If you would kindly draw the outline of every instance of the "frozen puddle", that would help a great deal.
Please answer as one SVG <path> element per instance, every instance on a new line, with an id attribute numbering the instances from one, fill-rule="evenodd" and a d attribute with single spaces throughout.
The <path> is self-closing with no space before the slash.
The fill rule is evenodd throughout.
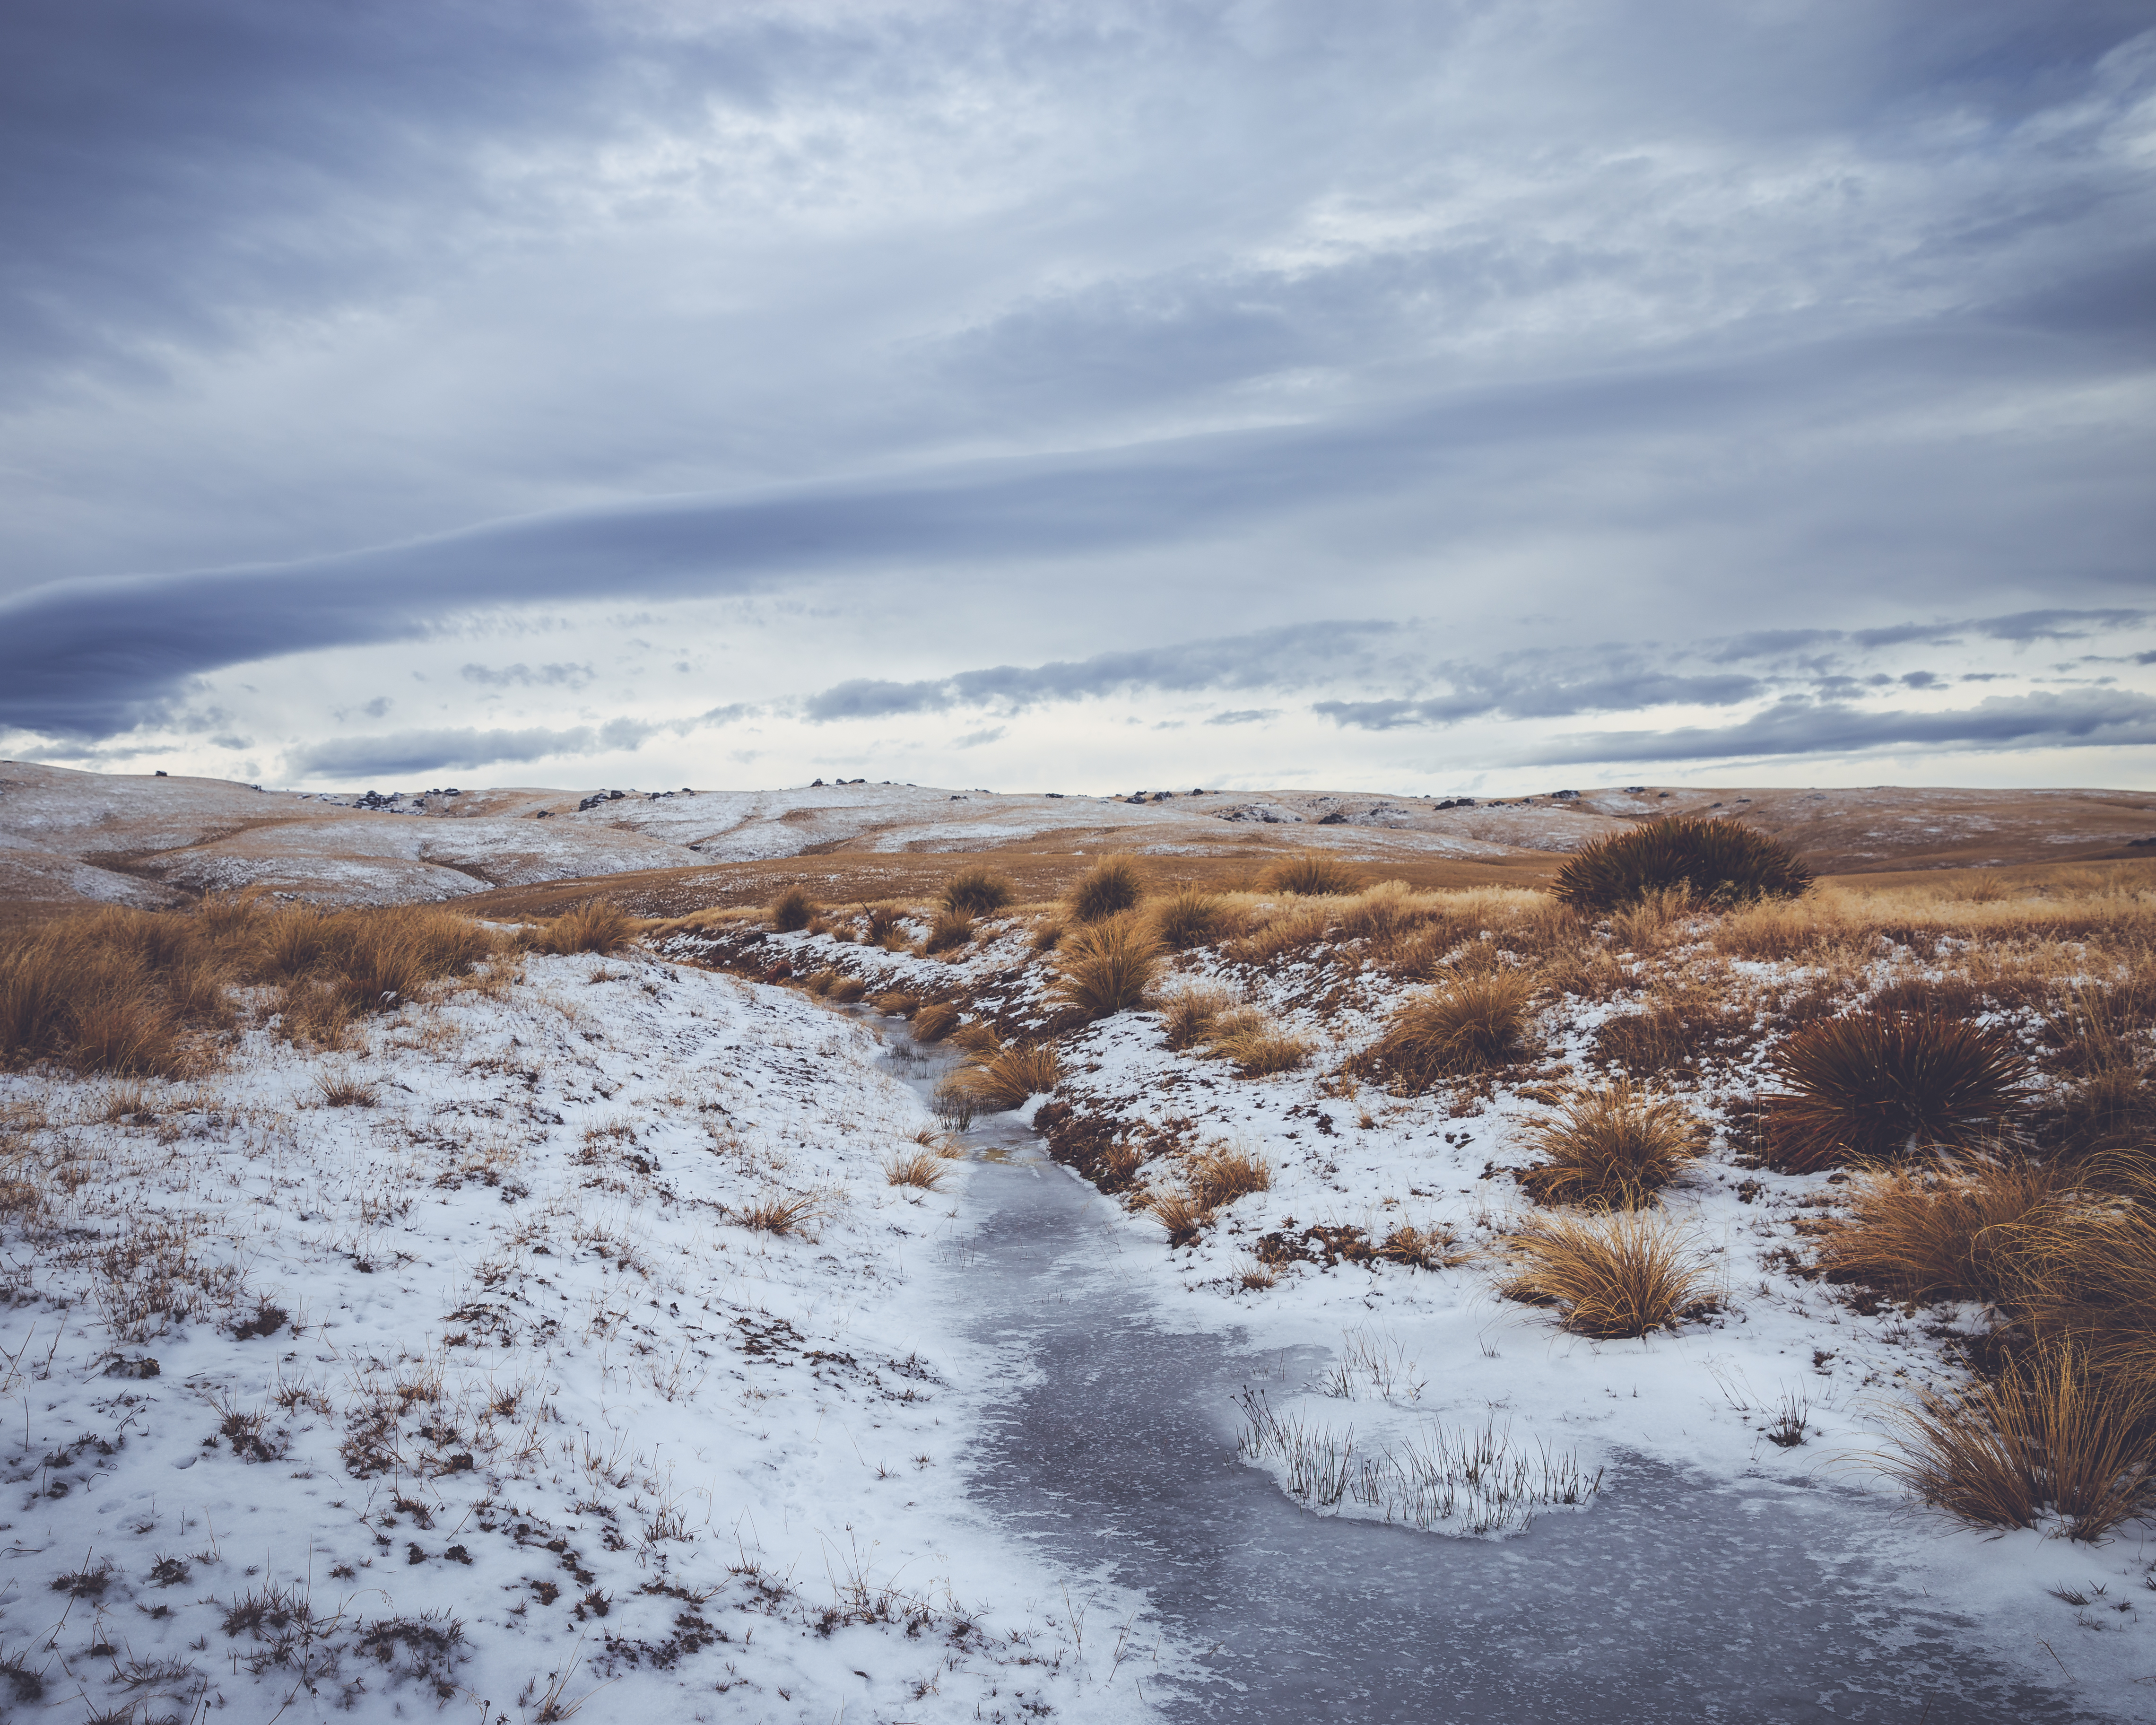
<path id="1" fill-rule="evenodd" d="M 1173 1690 L 1148 1675 L 1144 1692 L 1176 1720 L 1361 1722 L 1864 1721 L 2005 1722 L 2095 1718 L 2028 1686 L 1974 1648 L 1972 1627 L 1914 1599 L 1864 1548 L 1891 1515 L 1876 1500 L 1760 1481 L 1706 1486 L 1649 1459 L 1621 1455 L 1591 1511 L 1553 1514 L 1501 1543 L 1306 1514 L 1236 1454 L 1236 1394 L 1250 1381 L 1292 1386 L 1323 1360 L 1254 1354 L 1237 1335 L 1164 1332 L 1149 1323 L 1143 1293 L 1115 1267 L 1122 1247 L 1108 1201 L 1052 1163 L 1009 1116 L 968 1137 L 1001 1153 L 974 1169 L 970 1191 L 980 1225 L 957 1245 L 974 1334 L 1011 1354 L 1012 1392 L 990 1412 L 973 1491 L 983 1505 L 1065 1565 L 1145 1592 L 1169 1632 L 1204 1650 L 1214 1677 Z"/>

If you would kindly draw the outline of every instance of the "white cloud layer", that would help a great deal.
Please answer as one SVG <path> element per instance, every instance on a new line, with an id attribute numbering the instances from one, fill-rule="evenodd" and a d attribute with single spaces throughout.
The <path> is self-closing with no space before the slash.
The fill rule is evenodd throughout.
<path id="1" fill-rule="evenodd" d="M 221 0 L 178 14 L 141 3 L 18 8 L 0 28 L 0 747 L 16 755 L 320 783 L 439 776 L 720 783 L 835 775 L 1066 784 L 1292 782 L 1469 789 L 1492 774 L 1839 776 L 2149 783 L 2156 761 L 2148 602 L 2156 382 L 2156 35 L 2138 5 L 1358 4 L 573 6 L 378 12 Z"/>

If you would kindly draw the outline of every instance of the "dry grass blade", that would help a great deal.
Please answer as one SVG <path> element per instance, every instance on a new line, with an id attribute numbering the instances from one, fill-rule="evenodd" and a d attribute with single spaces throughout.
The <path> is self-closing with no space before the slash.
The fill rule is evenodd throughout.
<path id="1" fill-rule="evenodd" d="M 2027 1064 L 2004 1033 L 1967 1021 L 1928 1014 L 1864 1011 L 1806 1025 L 1774 1050 L 1770 1066 L 1788 1091 L 1769 1099 L 1768 1129 L 1777 1165 L 1794 1173 L 1815 1171 L 1848 1157 L 1883 1158 L 1917 1145 L 1968 1146 L 2027 1111 Z"/>
<path id="2" fill-rule="evenodd" d="M 939 1191 L 944 1171 L 944 1160 L 933 1151 L 925 1148 L 900 1154 L 884 1165 L 888 1184 L 929 1191 Z"/>
<path id="3" fill-rule="evenodd" d="M 1121 917 L 1083 927 L 1063 944 L 1054 994 L 1062 1003 L 1096 1020 L 1140 1005 L 1149 990 L 1159 969 L 1158 951 L 1149 932 L 1132 917 Z"/>
<path id="4" fill-rule="evenodd" d="M 1654 1204 L 1659 1189 L 1676 1178 L 1704 1149 L 1705 1131 L 1681 1105 L 1620 1083 L 1604 1090 L 1573 1096 L 1560 1117 L 1533 1122 L 1525 1134 L 1546 1160 L 1522 1177 L 1522 1185 L 1541 1202 L 1633 1210 Z"/>
<path id="5" fill-rule="evenodd" d="M 1134 909 L 1144 896 L 1143 881 L 1132 860 L 1121 855 L 1106 858 L 1081 877 L 1072 889 L 1070 903 L 1072 916 L 1083 924 L 1095 924 Z"/>
<path id="6" fill-rule="evenodd" d="M 1716 1307 L 1720 1301 L 1707 1266 L 1687 1258 L 1684 1237 L 1672 1224 L 1651 1212 L 1614 1211 L 1586 1216 L 1554 1215 L 1536 1218 L 1504 1243 L 1515 1260 L 1499 1287 L 1507 1297 L 1559 1307 L 1563 1327 L 1584 1336 L 1606 1339 L 1640 1336 L 1657 1329 L 1675 1328 L 1684 1318 Z"/>
<path id="7" fill-rule="evenodd" d="M 1528 1054 L 1528 1008 L 1532 983 L 1517 973 L 1500 973 L 1484 977 L 1463 978 L 1403 1006 L 1369 1056 L 1370 1061 L 1406 1091 L 1424 1090 L 1440 1076 L 1477 1073 Z"/>

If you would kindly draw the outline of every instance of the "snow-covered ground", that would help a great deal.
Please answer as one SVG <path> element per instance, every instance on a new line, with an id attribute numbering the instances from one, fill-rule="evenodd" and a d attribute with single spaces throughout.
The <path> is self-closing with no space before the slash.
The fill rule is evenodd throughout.
<path id="1" fill-rule="evenodd" d="M 1876 1465 L 1892 1448 L 1892 1418 L 1923 1389 L 1964 1381 L 1948 1344 L 1983 1325 L 1981 1312 L 1863 1303 L 1799 1273 L 1794 1224 L 1834 1202 L 1831 1178 L 1784 1176 L 1738 1163 L 1722 1106 L 1756 1083 L 1756 1072 L 1686 1096 L 1715 1134 L 1712 1147 L 1665 1204 L 1712 1276 L 1722 1309 L 1673 1334 L 1603 1343 L 1566 1334 L 1547 1312 L 1498 1298 L 1493 1247 L 1533 1209 L 1511 1173 L 1532 1160 L 1522 1127 L 1549 1109 L 1528 1085 L 1400 1098 L 1341 1077 L 1342 1058 L 1374 1037 L 1398 989 L 1377 973 L 1326 969 L 1322 952 L 1256 968 L 1187 954 L 1164 988 L 1224 983 L 1315 1047 L 1306 1069 L 1270 1078 L 1239 1079 L 1224 1062 L 1167 1048 L 1158 1013 L 1125 1013 L 1064 1038 L 1058 1100 L 1147 1152 L 1138 1180 L 1172 1187 L 1188 1153 L 1226 1144 L 1268 1163 L 1271 1187 L 1234 1201 L 1194 1245 L 1171 1251 L 1162 1224 L 1144 1209 L 1103 1205 L 1161 1326 L 1236 1336 L 1239 1350 L 1325 1361 L 1267 1389 L 1270 1413 L 1363 1458 L 1441 1458 L 1494 1431 L 1515 1455 L 1588 1479 L 1607 1468 L 1599 1500 L 1532 1512 L 1589 1517 L 1626 1486 L 1627 1458 L 1644 1457 L 1709 1484 L 1817 1486 L 1863 1508 L 1845 1523 L 1760 1519 L 1759 1539 L 1851 1540 L 1894 1575 L 1903 1598 L 1964 1619 L 1970 1657 L 2000 1661 L 2034 1689 L 2100 1717 L 2156 1718 L 2156 1530 L 2143 1522 L 2095 1547 L 2043 1532 L 1971 1529 L 1912 1502 Z M 886 987 L 965 1000 L 1014 1041 L 1048 1019 L 1051 963 L 1034 954 L 1017 923 L 948 962 L 814 936 L 685 930 L 661 942 L 669 952 L 747 967 L 786 962 L 798 978 L 828 967 Z M 1351 1229 L 1374 1244 L 1404 1224 L 1451 1245 L 1446 1269 L 1327 1260 L 1310 1228 Z M 1574 1067 L 1605 1007 L 1575 1006 L 1568 1018 L 1545 1017 L 1545 1074 Z M 1414 1522 L 1409 1499 L 1348 1493 L 1321 1512 Z M 1429 1538 L 1469 1533 L 1476 1505 L 1469 1491 Z M 1268 1271 L 1255 1250 L 1266 1238 L 1309 1255 Z M 1250 1457 L 1286 1486 L 1288 1470 L 1276 1449 Z"/>
<path id="2" fill-rule="evenodd" d="M 630 956 L 529 959 L 525 980 L 375 1021 L 346 1052 L 301 1054 L 257 1029 L 196 1085 L 0 1076 L 9 1171 L 46 1195 L 46 1213 L 8 1222 L 1 1338 L 1 1717 L 288 1716 L 567 1717 L 754 1720 L 1122 1719 L 1147 1712 L 1138 1690 L 1183 1659 L 1131 1593 L 1053 1570 L 967 1501 L 983 1395 L 1010 1362 L 963 1328 L 967 1162 L 949 1160 L 940 1193 L 886 1184 L 885 1168 L 935 1126 L 867 1029 L 793 992 Z M 784 1235 L 749 1226 L 757 1204 L 803 1206 Z"/>

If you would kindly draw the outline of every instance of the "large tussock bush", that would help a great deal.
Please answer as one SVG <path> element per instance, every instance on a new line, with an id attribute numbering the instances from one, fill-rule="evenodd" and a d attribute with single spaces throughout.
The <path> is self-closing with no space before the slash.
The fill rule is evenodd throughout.
<path id="1" fill-rule="evenodd" d="M 1091 1019 L 1101 1019 L 1142 1004 L 1158 972 L 1159 953 L 1151 932 L 1133 917 L 1124 916 L 1083 927 L 1062 943 L 1054 999 Z"/>
<path id="2" fill-rule="evenodd" d="M 1082 924 L 1095 924 L 1134 909 L 1144 896 L 1143 881 L 1135 865 L 1126 856 L 1110 856 L 1081 875 L 1070 891 L 1070 907 L 1073 917 Z"/>
<path id="3" fill-rule="evenodd" d="M 1786 1090 L 1769 1099 L 1768 1132 L 1775 1163 L 1789 1173 L 1813 1172 L 1846 1158 L 1874 1159 L 1931 1146 L 1969 1147 L 1997 1133 L 2027 1110 L 2029 1065 L 2004 1032 L 1929 1013 L 1860 1012 L 1812 1024 L 1789 1037 L 1771 1056 L 1771 1068 Z"/>
<path id="4" fill-rule="evenodd" d="M 1517 973 L 1505 972 L 1459 978 L 1402 1007 L 1364 1063 L 1404 1092 L 1423 1091 L 1442 1077 L 1476 1074 L 1523 1057 L 1532 1052 L 1529 1036 L 1531 979 Z"/>
<path id="5" fill-rule="evenodd" d="M 1693 900 L 1720 906 L 1801 896 L 1813 886 L 1815 876 L 1789 847 L 1737 821 L 1680 816 L 1651 822 L 1587 844 L 1566 860 L 1552 890 L 1559 901 L 1583 911 L 1608 911 L 1639 902 L 1652 895 L 1681 888 Z"/>
<path id="6" fill-rule="evenodd" d="M 945 881 L 941 897 L 942 908 L 954 916 L 971 918 L 995 913 L 1013 901 L 1015 891 L 1009 878 L 984 866 L 972 866 L 956 872 Z"/>
<path id="7" fill-rule="evenodd" d="M 1263 876 L 1263 885 L 1270 891 L 1305 896 L 1348 896 L 1358 891 L 1361 883 L 1354 871 L 1337 859 L 1319 853 L 1302 854 L 1278 864 Z"/>

